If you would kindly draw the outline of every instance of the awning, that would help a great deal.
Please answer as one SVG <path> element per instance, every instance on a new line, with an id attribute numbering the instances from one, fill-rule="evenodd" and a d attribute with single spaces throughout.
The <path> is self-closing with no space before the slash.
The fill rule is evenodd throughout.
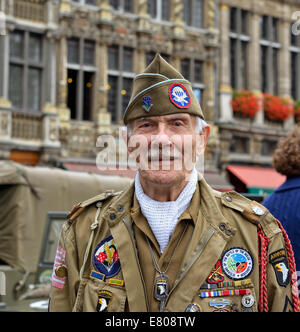
<path id="1" fill-rule="evenodd" d="M 285 182 L 286 177 L 280 174 L 275 170 L 270 168 L 252 167 L 246 166 L 228 165 L 227 169 L 229 173 L 230 182 L 235 186 L 237 191 L 242 192 L 246 192 L 242 189 L 243 185 L 247 188 L 249 193 L 262 195 L 266 193 L 268 194 L 271 193 Z"/>
<path id="2" fill-rule="evenodd" d="M 64 166 L 71 171 L 83 172 L 87 172 L 99 174 L 104 175 L 114 175 L 132 178 L 135 178 L 136 172 L 138 170 L 132 169 L 127 169 L 123 167 L 119 169 L 107 167 L 103 170 L 99 169 L 95 164 L 81 163 L 68 162 L 64 162 Z M 204 177 L 208 184 L 214 189 L 223 192 L 233 190 L 234 187 L 220 174 L 216 172 L 205 172 Z"/>

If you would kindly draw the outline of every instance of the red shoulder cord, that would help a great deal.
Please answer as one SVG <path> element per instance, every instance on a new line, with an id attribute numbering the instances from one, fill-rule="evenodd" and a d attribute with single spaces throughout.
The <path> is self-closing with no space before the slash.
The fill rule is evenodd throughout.
<path id="1" fill-rule="evenodd" d="M 264 233 L 261 225 L 258 225 L 259 249 L 259 263 L 260 269 L 259 273 L 260 279 L 260 284 L 259 308 L 260 312 L 268 312 L 269 310 L 268 306 L 267 283 L 267 275 L 268 253 L 268 249 L 269 239 Z M 282 232 L 285 244 L 291 277 L 292 289 L 293 306 L 294 312 L 300 312 L 300 303 L 298 295 L 297 276 L 296 268 L 293 250 L 290 241 L 286 232 L 279 221 L 276 219 L 278 225 Z"/>

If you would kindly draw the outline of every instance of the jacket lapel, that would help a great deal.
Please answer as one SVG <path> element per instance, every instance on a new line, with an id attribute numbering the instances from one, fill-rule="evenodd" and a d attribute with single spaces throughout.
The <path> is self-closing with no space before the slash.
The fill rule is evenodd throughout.
<path id="1" fill-rule="evenodd" d="M 103 216 L 107 221 L 112 235 L 114 239 L 118 252 L 127 293 L 127 297 L 130 311 L 137 312 L 147 312 L 147 304 L 145 288 L 139 262 L 132 229 L 131 224 L 130 211 L 134 189 L 134 184 L 129 189 L 122 194 L 108 209 Z"/>
<path id="2" fill-rule="evenodd" d="M 234 235 L 235 231 L 229 224 L 220 211 L 215 198 L 210 188 L 203 179 L 200 181 L 201 197 L 201 206 L 199 210 L 198 220 L 196 224 L 193 236 L 189 247 L 187 250 L 188 254 L 185 258 L 179 275 L 172 290 L 166 307 L 166 311 L 184 311 L 191 302 L 193 298 L 197 293 L 214 266 L 220 258 L 227 244 Z M 225 223 L 226 229 L 231 228 L 231 234 L 227 235 L 219 226 Z M 199 224 L 204 222 L 204 228 Z"/>

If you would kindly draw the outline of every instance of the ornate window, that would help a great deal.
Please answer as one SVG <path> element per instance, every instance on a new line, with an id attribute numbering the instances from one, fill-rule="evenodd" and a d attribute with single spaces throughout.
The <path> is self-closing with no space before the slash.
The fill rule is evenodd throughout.
<path id="1" fill-rule="evenodd" d="M 203 83 L 203 62 L 199 60 L 195 59 L 186 58 L 181 60 L 181 72 L 184 77 L 185 78 L 190 81 L 192 85 L 193 91 L 200 105 L 202 105 L 202 97 L 205 86 Z"/>
<path id="2" fill-rule="evenodd" d="M 278 19 L 274 17 L 270 16 L 261 16 L 261 37 L 260 41 L 261 49 L 261 88 L 262 92 L 271 94 L 278 95 L 279 91 L 279 84 L 278 86 L 279 77 L 278 64 L 279 52 L 281 45 L 278 41 Z"/>
<path id="3" fill-rule="evenodd" d="M 42 95 L 44 60 L 43 62 L 44 54 L 43 50 L 44 42 L 43 35 L 27 31 L 15 30 L 9 34 L 10 44 L 9 87 L 9 98 L 14 108 L 31 112 L 37 112 L 41 111 Z"/>
<path id="4" fill-rule="evenodd" d="M 112 123 L 119 123 L 123 117 L 124 112 L 129 102 L 131 95 L 131 91 L 134 75 L 133 62 L 133 58 L 134 50 L 129 47 L 120 46 L 116 45 L 111 45 L 113 46 L 108 47 L 108 84 L 107 88 L 108 92 L 108 111 L 111 115 Z"/>
<path id="5" fill-rule="evenodd" d="M 170 0 L 148 0 L 147 2 L 148 12 L 152 18 L 161 21 L 169 21 L 170 19 Z"/>
<path id="6" fill-rule="evenodd" d="M 199 28 L 203 28 L 203 24 L 204 2 L 203 0 L 183 0 L 183 19 L 186 25 L 189 26 Z"/>
<path id="7" fill-rule="evenodd" d="M 230 8 L 230 58 L 231 80 L 231 85 L 233 89 L 237 90 L 248 89 L 248 47 L 250 39 L 248 32 L 248 17 L 249 15 L 247 11 L 236 8 Z"/>
<path id="8" fill-rule="evenodd" d="M 291 56 L 291 95 L 294 99 L 295 100 L 300 100 L 300 37 L 299 35 L 295 35 L 291 29 L 291 44 L 290 48 Z"/>
<path id="9" fill-rule="evenodd" d="M 90 121 L 93 119 L 93 97 L 95 76 L 97 69 L 95 66 L 95 41 L 78 38 L 72 38 L 67 41 L 68 49 L 67 57 L 68 79 L 68 107 L 71 111 L 71 119 Z"/>

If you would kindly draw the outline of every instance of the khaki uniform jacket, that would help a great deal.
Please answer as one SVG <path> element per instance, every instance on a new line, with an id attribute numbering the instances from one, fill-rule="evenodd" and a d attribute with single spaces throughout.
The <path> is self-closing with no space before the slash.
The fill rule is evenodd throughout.
<path id="1" fill-rule="evenodd" d="M 261 275 L 265 267 L 260 267 L 261 244 L 257 231 L 262 228 L 267 245 L 264 257 L 266 268 L 265 298 L 269 311 L 293 311 L 293 305 L 297 299 L 297 289 L 292 284 L 293 277 L 288 261 L 283 234 L 274 217 L 263 207 L 256 202 L 252 202 L 235 192 L 223 193 L 212 190 L 199 174 L 198 187 L 188 208 L 179 219 L 165 253 L 160 254 L 158 244 L 145 218 L 141 213 L 134 192 L 134 184 L 121 193 L 105 193 L 80 204 L 73 209 L 62 231 L 54 267 L 49 311 L 105 311 L 118 312 L 127 311 L 136 312 L 159 311 L 159 302 L 154 297 L 155 278 L 158 274 L 155 270 L 146 236 L 161 270 L 166 272 L 169 278 L 169 290 L 164 308 L 164 312 L 181 312 L 190 310 L 203 311 L 259 311 L 259 300 L 262 293 Z M 292 297 L 292 287 L 295 293 Z"/>

